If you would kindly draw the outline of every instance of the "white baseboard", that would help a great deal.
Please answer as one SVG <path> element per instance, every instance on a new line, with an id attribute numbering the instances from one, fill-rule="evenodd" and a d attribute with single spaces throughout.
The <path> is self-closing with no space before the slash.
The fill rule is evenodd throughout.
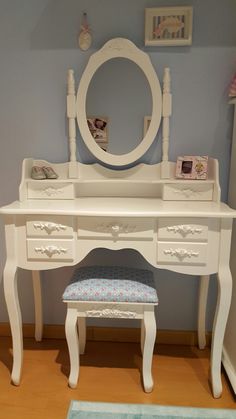
<path id="1" fill-rule="evenodd" d="M 233 389 L 235 394 L 236 394 L 236 373 L 235 369 L 232 364 L 230 360 L 229 356 L 225 347 L 223 347 L 222 360 L 222 362 L 228 377 Z"/>

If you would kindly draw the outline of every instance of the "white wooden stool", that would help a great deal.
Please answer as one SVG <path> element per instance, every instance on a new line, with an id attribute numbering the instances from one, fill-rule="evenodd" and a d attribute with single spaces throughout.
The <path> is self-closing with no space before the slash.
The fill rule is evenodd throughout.
<path id="1" fill-rule="evenodd" d="M 63 295 L 63 300 L 67 305 L 67 313 L 65 325 L 66 337 L 69 351 L 70 361 L 70 367 L 69 386 L 75 389 L 79 375 L 79 353 L 83 354 L 85 349 L 86 337 L 86 317 L 112 318 L 133 319 L 141 319 L 141 348 L 143 357 L 142 370 L 143 383 L 145 392 L 151 392 L 153 388 L 153 380 L 151 371 L 153 352 L 156 335 L 156 325 L 154 308 L 158 303 L 158 299 L 152 272 L 148 270 L 109 266 L 91 266 L 89 267 L 81 267 L 75 271 L 70 284 L 66 288 Z"/>

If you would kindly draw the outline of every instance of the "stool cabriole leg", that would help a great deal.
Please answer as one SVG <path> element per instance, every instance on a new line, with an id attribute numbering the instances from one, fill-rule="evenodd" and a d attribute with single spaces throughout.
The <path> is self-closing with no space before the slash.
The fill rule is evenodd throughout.
<path id="1" fill-rule="evenodd" d="M 75 388 L 77 385 L 79 374 L 79 345 L 77 329 L 77 309 L 68 307 L 67 309 L 67 313 L 65 325 L 65 329 L 67 342 L 68 346 L 70 361 L 70 372 L 69 379 L 68 383 L 71 388 Z"/>

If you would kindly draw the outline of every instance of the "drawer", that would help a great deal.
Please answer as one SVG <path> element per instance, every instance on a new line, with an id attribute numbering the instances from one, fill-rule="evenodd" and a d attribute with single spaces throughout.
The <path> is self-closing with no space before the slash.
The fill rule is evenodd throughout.
<path id="1" fill-rule="evenodd" d="M 184 218 L 179 218 L 175 219 L 169 218 L 162 218 L 164 219 L 159 219 L 158 224 L 158 240 L 181 240 L 179 239 L 188 240 L 192 240 L 207 241 L 208 237 L 208 221 L 203 219 L 193 218 L 188 219 Z"/>
<path id="2" fill-rule="evenodd" d="M 74 199 L 74 188 L 72 183 L 58 182 L 51 182 L 47 180 L 39 181 L 40 180 L 28 181 L 28 199 L 48 199 L 46 200 L 55 199 Z"/>
<path id="3" fill-rule="evenodd" d="M 207 243 L 197 243 L 175 242 L 158 242 L 157 247 L 157 263 L 163 263 L 183 265 L 202 265 L 206 264 L 207 260 L 207 253 L 208 247 Z"/>
<path id="4" fill-rule="evenodd" d="M 50 236 L 51 237 L 73 237 L 73 218 L 67 217 L 53 217 L 45 216 L 41 216 L 35 217 L 27 217 L 26 225 L 26 229 L 27 237 L 46 237 Z"/>
<path id="5" fill-rule="evenodd" d="M 120 239 L 125 240 L 123 239 L 142 240 L 153 240 L 154 221 L 152 219 L 138 218 L 136 219 L 132 218 L 128 218 L 90 217 L 84 217 L 79 219 L 78 224 L 78 238 L 99 239 L 109 239 L 116 240 Z"/>
<path id="6" fill-rule="evenodd" d="M 27 255 L 28 259 L 37 260 L 48 260 L 57 261 L 74 260 L 74 240 L 47 240 L 27 239 Z"/>
<path id="7" fill-rule="evenodd" d="M 163 187 L 163 200 L 175 200 L 180 201 L 184 200 L 197 201 L 211 201 L 213 198 L 213 183 L 205 183 L 205 181 L 201 181 L 204 183 L 192 183 L 195 181 L 189 181 L 189 183 L 184 182 L 184 183 L 177 182 L 175 183 L 166 183 Z"/>

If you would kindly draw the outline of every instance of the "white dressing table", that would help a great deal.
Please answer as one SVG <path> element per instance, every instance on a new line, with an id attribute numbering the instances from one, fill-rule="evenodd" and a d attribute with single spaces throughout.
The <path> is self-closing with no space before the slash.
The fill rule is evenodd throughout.
<path id="1" fill-rule="evenodd" d="M 4 289 L 13 340 L 13 361 L 12 380 L 15 385 L 20 383 L 23 355 L 22 323 L 17 290 L 17 267 L 32 270 L 36 311 L 36 340 L 42 339 L 42 309 L 39 271 L 78 264 L 93 248 L 106 248 L 114 250 L 129 248 L 137 250 L 154 267 L 187 274 L 200 276 L 200 291 L 198 321 L 199 348 L 205 348 L 205 320 L 207 289 L 210 274 L 218 273 L 218 299 L 213 328 L 211 358 L 211 376 L 213 397 L 220 397 L 222 391 L 221 376 L 221 362 L 223 339 L 231 298 L 232 280 L 229 267 L 232 221 L 236 216 L 236 212 L 221 202 L 217 161 L 210 158 L 208 179 L 204 181 L 193 180 L 189 181 L 175 179 L 175 163 L 168 162 L 169 130 L 169 119 L 171 112 L 170 76 L 169 69 L 165 70 L 162 93 L 155 71 L 147 55 L 136 48 L 129 40 L 116 39 L 108 42 L 100 51 L 92 55 L 80 81 L 77 98 L 72 69 L 68 74 L 67 114 L 69 121 L 70 162 L 61 164 L 50 164 L 60 177 L 54 180 L 31 180 L 31 170 L 34 165 L 50 165 L 45 161 L 29 159 L 24 160 L 19 200 L 0 209 L 0 213 L 4 216 L 7 258 L 4 274 Z M 88 87 L 95 72 L 105 61 L 119 57 L 127 58 L 137 64 L 145 74 L 151 89 L 153 110 L 150 125 L 146 135 L 139 145 L 129 153 L 119 156 L 103 151 L 95 142 L 88 128 L 86 117 L 86 96 Z M 162 117 L 162 161 L 156 165 L 134 164 L 146 151 L 155 139 Z M 76 162 L 76 116 L 83 140 L 90 151 L 102 164 L 88 165 Z M 125 165 L 132 163 L 133 167 L 121 170 Z M 103 167 L 102 162 L 113 168 Z"/>

